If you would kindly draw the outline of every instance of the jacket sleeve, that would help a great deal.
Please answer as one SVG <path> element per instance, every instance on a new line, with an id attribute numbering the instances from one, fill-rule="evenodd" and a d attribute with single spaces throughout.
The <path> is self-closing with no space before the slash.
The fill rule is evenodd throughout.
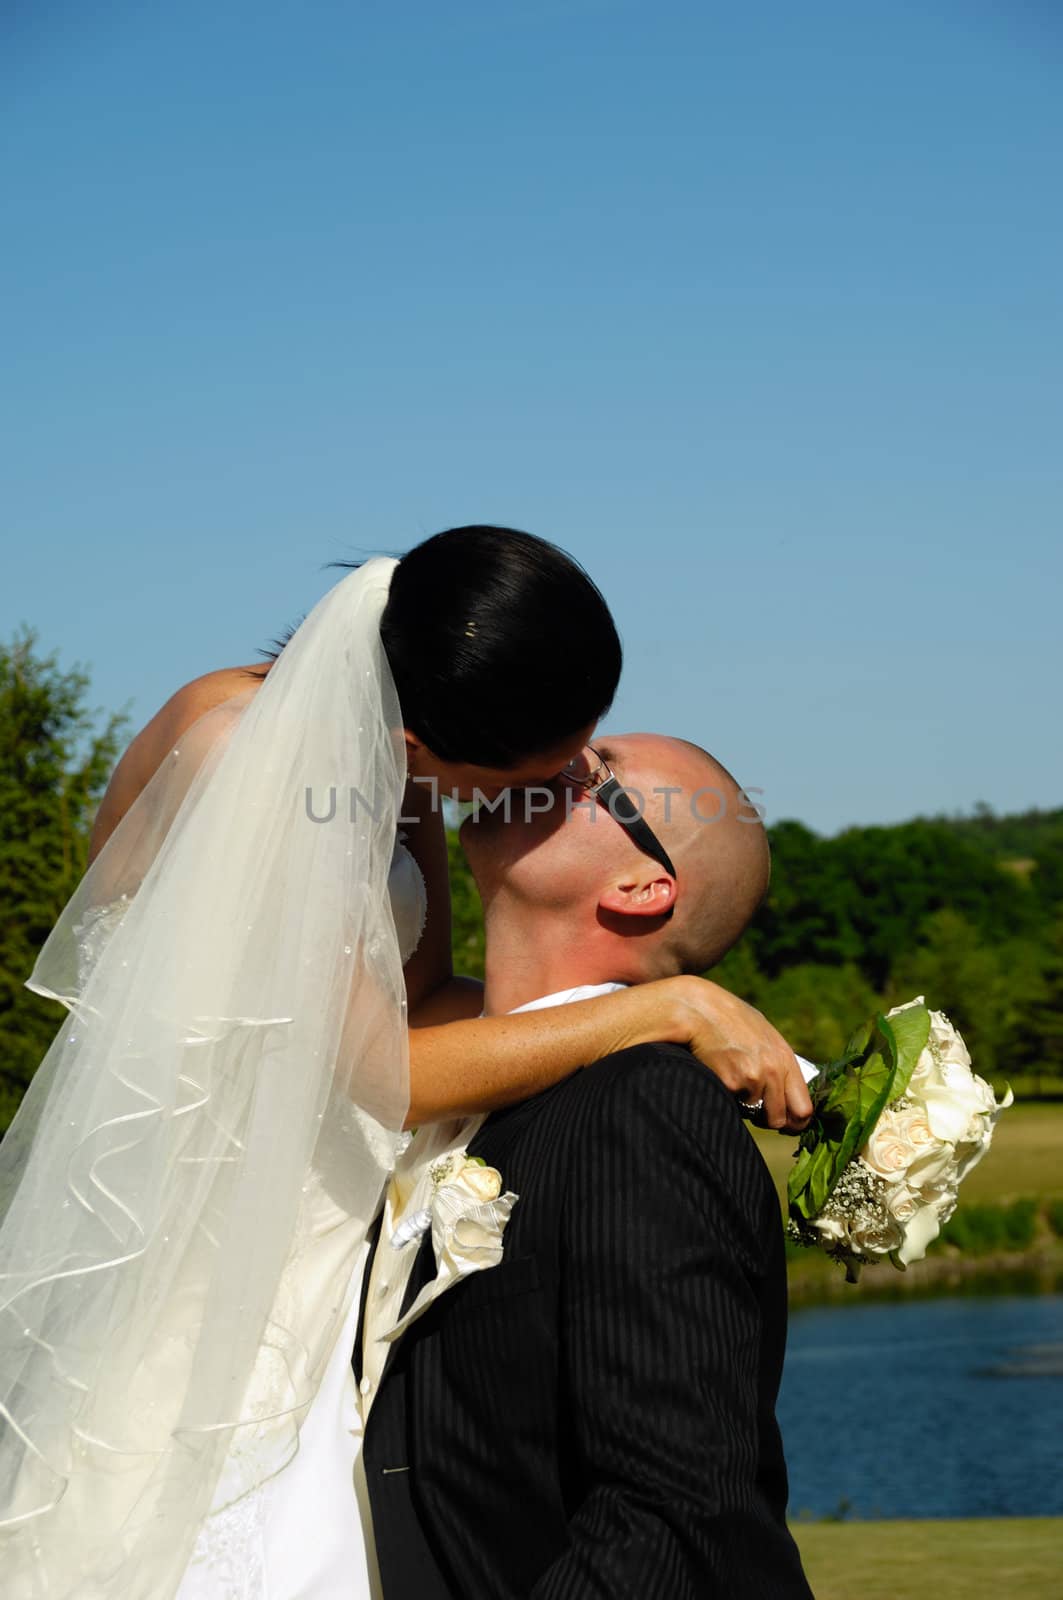
<path id="1" fill-rule="evenodd" d="M 810 1597 L 780 1504 L 768 1504 L 758 1466 L 763 1439 L 760 1378 L 766 1276 L 782 1272 L 779 1208 L 762 1162 L 726 1091 L 684 1051 L 664 1046 L 625 1052 L 590 1072 L 600 1075 L 570 1171 L 562 1220 L 561 1405 L 567 1431 L 561 1458 L 579 1465 L 569 1490 L 571 1546 L 536 1581 L 532 1600 L 618 1600 Z M 784 1317 L 784 1284 L 769 1285 L 767 1300 Z"/>

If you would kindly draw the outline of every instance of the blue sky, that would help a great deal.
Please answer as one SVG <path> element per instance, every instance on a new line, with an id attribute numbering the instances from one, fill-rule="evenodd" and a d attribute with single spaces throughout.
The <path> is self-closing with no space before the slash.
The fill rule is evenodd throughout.
<path id="1" fill-rule="evenodd" d="M 507 522 L 554 538 L 580 558 L 605 590 L 624 635 L 628 665 L 611 727 L 672 730 L 702 742 L 763 793 L 769 817 L 798 816 L 822 831 L 989 803 L 1001 810 L 1063 804 L 1059 727 L 1061 551 L 1063 25 L 1047 0 L 716 4 L 709 0 L 408 0 L 200 0 L 38 4 L 6 7 L 0 25 L 0 159 L 3 171 L 0 634 L 29 621 L 64 663 L 90 666 L 95 700 L 144 722 L 180 682 L 216 666 L 244 662 L 336 580 L 328 559 L 403 547 L 466 520 Z"/>

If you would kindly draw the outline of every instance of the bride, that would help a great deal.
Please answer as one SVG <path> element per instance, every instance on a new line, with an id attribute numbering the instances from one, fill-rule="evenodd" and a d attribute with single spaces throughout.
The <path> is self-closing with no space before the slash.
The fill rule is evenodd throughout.
<path id="1" fill-rule="evenodd" d="M 429 538 L 398 562 L 378 558 L 350 572 L 327 593 L 266 665 L 215 671 L 180 689 L 133 741 L 115 771 L 94 827 L 89 868 L 45 944 L 28 984 L 69 1011 L 0 1149 L 0 1549 L 6 1599 L 158 1600 L 358 1593 L 351 1564 L 357 1517 L 326 1514 L 329 1493 L 352 1483 L 339 1432 L 366 1240 L 405 1126 L 498 1108 L 630 1043 L 668 1038 L 687 1045 L 733 1089 L 762 1100 L 772 1126 L 799 1125 L 810 1106 L 791 1051 L 760 1015 L 707 980 L 669 979 L 564 1007 L 482 1020 L 478 987 L 452 976 L 446 846 L 437 792 L 485 795 L 551 778 L 585 745 L 616 691 L 621 647 L 603 598 L 580 567 L 549 543 L 507 529 L 469 526 Z M 279 1535 L 311 1494 L 322 1511 L 300 1549 Z"/>

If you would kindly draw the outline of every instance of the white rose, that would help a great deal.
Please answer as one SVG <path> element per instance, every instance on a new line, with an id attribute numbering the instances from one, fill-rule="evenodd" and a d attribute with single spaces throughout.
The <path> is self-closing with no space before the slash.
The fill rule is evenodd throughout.
<path id="1" fill-rule="evenodd" d="M 849 1230 L 845 1223 L 837 1215 L 822 1214 L 813 1220 L 811 1225 L 823 1241 L 830 1244 L 847 1241 L 849 1236 Z"/>
<path id="2" fill-rule="evenodd" d="M 954 1148 L 951 1144 L 935 1140 L 929 1147 L 923 1149 L 916 1154 L 906 1174 L 906 1180 L 910 1188 L 926 1195 L 944 1183 L 954 1182 L 955 1155 Z"/>
<path id="3" fill-rule="evenodd" d="M 925 1107 L 927 1119 L 934 1135 L 955 1145 L 967 1138 L 969 1130 L 977 1126 L 976 1119 L 996 1106 L 990 1087 L 962 1064 L 942 1062 L 935 1081 L 925 1080 L 915 1087 L 917 1095 Z"/>
<path id="4" fill-rule="evenodd" d="M 972 1142 L 980 1137 L 979 1116 L 994 1113 L 996 1104 L 991 1087 L 972 1071 L 970 1055 L 962 1037 L 942 1012 L 931 1012 L 930 1038 L 914 1069 L 908 1092 L 926 1105 L 930 1126 L 936 1135 L 953 1143 Z"/>
<path id="5" fill-rule="evenodd" d="M 898 1124 L 897 1115 L 887 1109 L 880 1116 L 860 1154 L 865 1163 L 879 1176 L 889 1182 L 899 1181 L 907 1170 L 915 1155 L 913 1147 Z"/>
<path id="6" fill-rule="evenodd" d="M 502 1176 L 496 1169 L 473 1162 L 468 1162 L 452 1182 L 466 1191 L 472 1198 L 481 1203 L 488 1203 L 497 1199 L 502 1191 Z"/>
<path id="7" fill-rule="evenodd" d="M 916 1104 L 893 1112 L 895 1126 L 917 1154 L 925 1151 L 933 1146 L 935 1141 L 924 1106 Z"/>
<path id="8" fill-rule="evenodd" d="M 902 1183 L 892 1188 L 887 1198 L 887 1206 L 891 1215 L 898 1223 L 906 1224 L 914 1217 L 919 1205 L 919 1201 L 906 1184 Z"/>
<path id="9" fill-rule="evenodd" d="M 912 1073 L 906 1095 L 922 1100 L 925 1090 L 938 1088 L 943 1080 L 938 1063 L 928 1046 L 921 1054 Z"/>
<path id="10" fill-rule="evenodd" d="M 862 1225 L 854 1225 L 851 1229 L 851 1243 L 854 1250 L 864 1255 L 887 1254 L 903 1245 L 905 1234 L 902 1224 L 891 1216 L 886 1219 L 870 1221 Z"/>

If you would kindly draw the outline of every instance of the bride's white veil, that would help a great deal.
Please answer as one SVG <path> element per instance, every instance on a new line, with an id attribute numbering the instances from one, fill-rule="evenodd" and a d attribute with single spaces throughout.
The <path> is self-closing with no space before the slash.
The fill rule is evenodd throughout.
<path id="1" fill-rule="evenodd" d="M 69 1009 L 0 1150 L 0 1552 L 5 1600 L 75 1596 L 104 1600 L 164 1600 L 175 1592 L 211 1500 L 238 1496 L 288 1460 L 349 1302 L 353 1267 L 389 1170 L 408 1101 L 404 982 L 387 887 L 405 772 L 402 719 L 378 629 L 395 562 L 379 559 L 345 576 L 305 618 L 264 680 L 200 719 L 171 753 L 94 862 L 43 948 L 29 983 Z"/>

